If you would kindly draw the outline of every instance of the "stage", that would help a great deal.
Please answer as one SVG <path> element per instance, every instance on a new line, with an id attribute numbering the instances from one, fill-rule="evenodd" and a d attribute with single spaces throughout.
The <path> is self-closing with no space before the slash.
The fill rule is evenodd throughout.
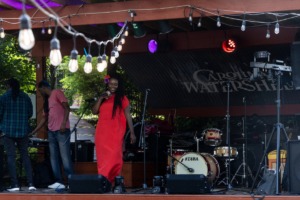
<path id="1" fill-rule="evenodd" d="M 240 200 L 240 199 L 247 200 L 263 200 L 261 199 L 274 200 L 283 199 L 288 200 L 299 199 L 299 195 L 284 195 L 286 194 L 264 196 L 258 195 L 253 196 L 246 192 L 238 191 L 233 189 L 233 190 L 222 192 L 224 193 L 212 194 L 214 193 L 206 194 L 193 194 L 195 195 L 187 194 L 149 194 L 147 190 L 146 192 L 141 191 L 137 193 L 128 192 L 123 194 L 115 194 L 111 193 L 101 194 L 76 194 L 62 193 L 58 193 L 54 191 L 44 190 L 46 191 L 40 190 L 30 193 L 32 192 L 21 191 L 17 193 L 10 193 L 4 192 L 0 193 L 0 199 L 11 200 L 62 200 L 95 200 L 101 198 L 101 200 L 137 200 L 135 199 L 144 200 L 198 200 L 235 200 L 233 199 Z"/>

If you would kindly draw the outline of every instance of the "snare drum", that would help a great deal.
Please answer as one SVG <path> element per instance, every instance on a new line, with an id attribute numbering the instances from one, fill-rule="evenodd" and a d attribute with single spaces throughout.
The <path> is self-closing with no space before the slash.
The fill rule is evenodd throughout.
<path id="1" fill-rule="evenodd" d="M 179 160 L 181 163 L 178 162 L 175 167 L 175 174 L 202 174 L 206 176 L 207 176 L 209 182 L 213 184 L 218 178 L 220 173 L 220 170 L 218 162 L 213 156 L 207 153 L 198 153 L 191 152 L 184 154 Z M 189 169 L 187 168 L 191 169 L 193 170 L 187 170 Z"/>
<path id="2" fill-rule="evenodd" d="M 227 146 L 222 146 L 220 147 L 216 147 L 214 150 L 214 155 L 218 157 L 229 157 L 229 153 L 228 148 Z M 230 147 L 231 151 L 230 152 L 230 157 L 237 157 L 238 155 L 238 153 L 237 148 L 233 147 Z"/>
<path id="3" fill-rule="evenodd" d="M 222 133 L 219 129 L 213 128 L 208 128 L 210 129 L 205 129 L 202 133 L 202 138 L 205 144 L 211 146 L 216 146 L 220 145 L 222 141 L 221 137 Z"/>

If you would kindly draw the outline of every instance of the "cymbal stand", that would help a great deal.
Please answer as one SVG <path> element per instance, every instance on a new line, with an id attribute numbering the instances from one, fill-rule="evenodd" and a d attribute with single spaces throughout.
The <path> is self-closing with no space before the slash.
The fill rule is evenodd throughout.
<path id="1" fill-rule="evenodd" d="M 248 184 L 247 175 L 248 177 L 249 175 L 253 182 L 253 175 L 251 170 L 249 166 L 246 161 L 247 161 L 247 129 L 245 125 L 247 124 L 246 121 L 246 101 L 245 97 L 243 97 L 244 109 L 244 116 L 242 120 L 243 133 L 242 135 L 244 139 L 243 141 L 246 143 L 243 143 L 242 152 L 243 153 L 242 156 L 243 157 L 242 162 L 235 173 L 231 181 L 232 184 L 233 180 L 235 180 L 235 177 L 240 175 L 242 178 L 242 184 L 244 185 L 245 182 L 245 186 L 248 187 Z M 243 174 L 241 176 L 239 173 L 241 169 L 243 170 Z M 247 168 L 247 173 L 246 171 Z"/>
<path id="2" fill-rule="evenodd" d="M 232 189 L 232 187 L 230 181 L 230 172 L 231 168 L 230 164 L 231 158 L 231 154 L 230 137 L 230 122 L 229 107 L 230 87 L 230 83 L 228 80 L 227 85 L 227 103 L 226 120 L 226 130 L 227 136 L 226 141 L 227 139 L 228 153 L 228 160 L 227 164 L 225 161 L 226 173 L 226 182 L 227 188 L 228 190 Z"/>

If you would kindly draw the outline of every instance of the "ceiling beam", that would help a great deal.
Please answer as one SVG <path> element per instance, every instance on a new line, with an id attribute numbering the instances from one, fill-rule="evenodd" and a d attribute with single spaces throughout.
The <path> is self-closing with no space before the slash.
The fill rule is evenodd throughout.
<path id="1" fill-rule="evenodd" d="M 202 49 L 206 49 L 221 48 L 221 42 L 225 39 L 224 32 L 225 31 L 220 30 L 216 31 L 205 31 L 173 33 L 169 35 L 167 40 L 171 46 L 171 51 L 197 50 Z M 298 30 L 296 29 L 281 29 L 280 34 L 276 35 L 272 34 L 270 39 L 265 38 L 266 31 L 265 27 L 260 27 L 258 28 L 249 28 L 241 34 L 241 30 L 232 30 L 226 31 L 226 35 L 230 38 L 234 38 L 237 42 L 237 48 L 245 48 L 253 46 L 275 45 L 282 44 L 291 44 L 294 40 Z M 126 42 L 122 50 L 121 54 L 132 53 L 139 53 L 148 52 L 148 42 L 152 39 L 157 37 L 157 35 L 147 35 L 142 38 L 135 38 L 131 36 L 126 37 Z M 49 56 L 50 48 L 50 41 L 37 41 L 32 51 L 32 55 L 35 57 Z M 65 44 L 61 46 L 61 51 L 62 55 L 69 55 L 73 47 L 73 43 L 71 38 L 66 40 L 61 40 L 61 44 Z M 77 49 L 80 55 L 84 54 L 83 50 L 88 44 L 80 38 L 76 43 Z M 215 39 L 206 39 L 211 37 Z M 91 56 L 97 56 L 96 54 Z"/>
<path id="2" fill-rule="evenodd" d="M 128 10 L 135 10 L 137 14 L 134 18 L 135 21 L 146 21 L 166 19 L 178 19 L 187 17 L 189 10 L 189 6 L 193 6 L 195 7 L 209 9 L 213 12 L 217 13 L 217 10 L 222 11 L 219 15 L 229 15 L 238 14 L 234 11 L 251 12 L 271 12 L 296 10 L 300 9 L 300 1 L 294 0 L 285 0 L 284 2 L 281 0 L 250 0 L 246 1 L 236 0 L 213 0 L 215 1 L 207 0 L 135 0 L 131 1 L 106 3 L 99 3 L 79 5 L 71 5 L 52 9 L 61 17 L 65 17 L 72 16 L 72 25 L 103 24 L 130 21 L 131 19 L 128 13 Z M 0 11 L 0 18 L 14 18 L 16 23 L 22 11 L 13 10 L 9 11 Z M 26 12 L 31 16 L 35 16 L 32 18 L 39 21 L 48 20 L 50 18 L 36 9 L 31 9 Z M 5 30 L 11 30 L 18 29 L 20 24 L 5 23 Z M 35 23 L 32 28 L 42 28 L 42 23 Z M 216 14 L 205 13 L 205 16 L 216 15 Z M 92 13 L 100 13 L 98 14 L 90 14 Z M 197 17 L 197 13 L 195 13 L 195 17 Z M 168 9 L 161 9 L 163 8 L 170 8 Z"/>

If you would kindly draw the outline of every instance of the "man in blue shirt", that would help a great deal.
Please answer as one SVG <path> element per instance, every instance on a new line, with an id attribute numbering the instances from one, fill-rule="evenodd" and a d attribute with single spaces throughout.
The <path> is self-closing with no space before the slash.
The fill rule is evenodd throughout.
<path id="1" fill-rule="evenodd" d="M 7 164 L 11 181 L 11 188 L 7 190 L 10 192 L 19 191 L 20 189 L 17 177 L 16 168 L 16 145 L 21 156 L 27 177 L 28 185 L 30 190 L 37 190 L 33 185 L 32 168 L 30 159 L 28 153 L 28 144 L 29 140 L 28 135 L 29 131 L 29 120 L 33 113 L 33 108 L 31 100 L 27 94 L 20 90 L 19 82 L 16 79 L 12 78 L 6 82 L 7 90 L 0 98 L 0 122 L 2 131 L 5 135 L 3 136 L 3 140 L 5 148 L 7 155 Z"/>

